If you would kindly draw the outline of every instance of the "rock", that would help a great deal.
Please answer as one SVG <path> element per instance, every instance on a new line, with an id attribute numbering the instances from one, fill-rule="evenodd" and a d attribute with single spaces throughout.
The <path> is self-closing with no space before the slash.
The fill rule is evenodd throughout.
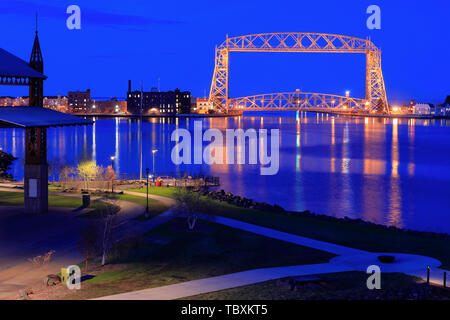
<path id="1" fill-rule="evenodd" d="M 61 282 L 61 278 L 57 275 L 53 274 L 48 274 L 43 280 L 43 284 L 46 286 L 54 286 Z"/>
<path id="2" fill-rule="evenodd" d="M 394 256 L 386 255 L 380 255 L 382 256 L 378 256 L 378 260 L 383 263 L 393 263 L 395 259 L 395 257 Z"/>
<path id="3" fill-rule="evenodd" d="M 30 288 L 25 288 L 27 289 L 23 289 L 19 290 L 19 299 L 24 300 L 28 300 L 31 298 L 29 297 L 32 293 L 33 295 L 33 290 Z"/>

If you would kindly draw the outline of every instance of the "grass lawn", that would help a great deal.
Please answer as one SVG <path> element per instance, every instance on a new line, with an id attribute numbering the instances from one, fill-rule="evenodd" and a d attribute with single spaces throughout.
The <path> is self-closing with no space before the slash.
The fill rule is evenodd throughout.
<path id="1" fill-rule="evenodd" d="M 174 198 L 174 194 L 176 193 L 177 188 L 173 187 L 156 187 L 152 186 L 154 187 L 149 187 L 149 194 L 164 196 L 170 198 Z M 146 194 L 146 187 L 138 189 L 128 189 L 125 191 L 129 191 L 142 193 Z"/>
<path id="2" fill-rule="evenodd" d="M 96 272 L 93 278 L 82 282 L 82 289 L 75 292 L 64 291 L 66 295 L 49 298 L 84 299 L 154 287 L 252 269 L 258 268 L 320 263 L 327 262 L 334 255 L 308 248 L 234 229 L 205 221 L 199 221 L 193 232 L 188 230 L 186 219 L 177 218 L 167 224 L 157 227 L 138 239 L 122 244 L 113 255 L 113 260 L 108 267 L 114 270 Z"/>
<path id="3" fill-rule="evenodd" d="M 320 240 L 369 251 L 382 252 L 410 253 L 434 257 L 442 262 L 444 268 L 450 270 L 450 241 L 443 239 L 433 238 L 428 236 L 411 234 L 370 225 L 362 225 L 335 220 L 326 220 L 305 215 L 293 215 L 242 208 L 223 202 L 213 200 L 203 197 L 205 212 L 235 219 L 271 228 Z M 176 188 L 160 188 L 154 187 L 151 192 L 159 192 L 166 197 L 173 197 Z M 145 188 L 134 191 L 145 192 Z"/>
<path id="4" fill-rule="evenodd" d="M 59 207 L 78 208 L 82 205 L 81 195 L 80 198 L 49 195 L 49 207 Z M 0 191 L 0 211 L 2 206 L 24 206 L 24 196 L 22 191 L 16 192 Z M 89 208 L 96 209 L 89 214 L 94 215 L 102 209 L 103 211 L 108 204 L 101 202 L 95 201 L 91 201 Z"/>
<path id="5" fill-rule="evenodd" d="M 14 192 L 4 191 L 0 191 L 0 206 L 24 206 L 24 196 L 23 191 Z M 82 203 L 81 196 L 78 198 L 58 196 L 49 195 L 49 207 L 65 207 L 76 208 L 80 207 Z"/>
<path id="6" fill-rule="evenodd" d="M 366 299 L 373 300 L 378 299 L 382 300 L 433 299 L 450 299 L 450 292 L 427 286 L 417 278 L 408 276 L 400 273 L 383 273 L 381 277 L 381 290 L 371 290 L 367 289 L 366 282 L 368 275 L 362 272 L 345 272 L 341 273 L 318 275 L 324 281 L 316 284 L 312 283 L 298 285 L 295 290 L 291 289 L 288 279 L 284 279 L 276 280 L 225 290 L 184 298 L 183 300 L 345 300 Z"/>
<path id="7" fill-rule="evenodd" d="M 284 213 L 267 212 L 237 207 L 224 202 L 213 201 L 212 204 L 205 204 L 205 207 L 210 207 L 208 213 L 219 215 L 271 228 L 320 240 L 369 251 L 380 252 L 410 253 L 428 256 L 438 259 L 443 263 L 443 267 L 450 270 L 450 244 L 449 240 L 435 238 L 423 235 L 418 235 L 410 234 L 399 231 L 382 228 L 372 225 L 363 225 L 336 220 L 327 220 L 316 217 L 304 215 L 291 215 Z"/>

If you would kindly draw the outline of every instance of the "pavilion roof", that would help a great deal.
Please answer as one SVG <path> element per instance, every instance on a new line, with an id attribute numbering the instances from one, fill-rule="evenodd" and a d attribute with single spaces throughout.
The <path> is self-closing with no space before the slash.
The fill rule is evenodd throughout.
<path id="1" fill-rule="evenodd" d="M 0 128 L 20 128 L 43 127 L 56 127 L 60 126 L 83 125 L 93 124 L 93 121 L 76 116 L 41 107 L 36 107 L 22 106 L 20 107 L 0 107 Z"/>
<path id="2" fill-rule="evenodd" d="M 46 79 L 47 77 L 43 74 L 31 68 L 27 62 L 10 53 L 4 49 L 0 48 L 0 76 L 24 77 L 31 78 L 39 78 Z"/>

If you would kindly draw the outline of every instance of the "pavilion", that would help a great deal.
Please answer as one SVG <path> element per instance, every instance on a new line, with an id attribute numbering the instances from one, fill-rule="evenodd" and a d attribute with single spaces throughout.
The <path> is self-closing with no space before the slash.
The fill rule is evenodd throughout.
<path id="1" fill-rule="evenodd" d="M 0 85 L 29 86 L 29 107 L 0 107 L 0 128 L 25 128 L 25 155 L 24 178 L 24 197 L 25 211 L 29 213 L 43 213 L 48 211 L 48 175 L 46 129 L 50 127 L 93 124 L 93 121 L 43 108 L 43 81 L 48 78 L 43 74 L 43 62 L 37 30 L 29 64 L 0 47 Z"/>

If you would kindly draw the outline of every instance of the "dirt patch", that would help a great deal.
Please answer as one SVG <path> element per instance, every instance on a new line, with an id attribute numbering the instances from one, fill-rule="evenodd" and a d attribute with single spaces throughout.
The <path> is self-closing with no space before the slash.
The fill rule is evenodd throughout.
<path id="1" fill-rule="evenodd" d="M 59 300 L 63 299 L 68 296 L 73 296 L 74 292 L 76 294 L 75 290 L 70 290 L 64 285 L 60 283 L 54 286 L 44 286 L 42 282 L 38 282 L 26 289 L 33 293 L 27 297 L 32 300 Z M 99 274 L 104 272 L 111 271 L 115 271 L 125 269 L 128 267 L 126 264 L 113 264 L 102 266 L 97 264 L 87 268 L 89 269 L 85 270 L 83 265 L 81 265 L 82 279 L 81 285 L 82 289 L 90 285 L 84 281 L 94 278 Z M 16 298 L 20 300 L 19 293 Z"/>

